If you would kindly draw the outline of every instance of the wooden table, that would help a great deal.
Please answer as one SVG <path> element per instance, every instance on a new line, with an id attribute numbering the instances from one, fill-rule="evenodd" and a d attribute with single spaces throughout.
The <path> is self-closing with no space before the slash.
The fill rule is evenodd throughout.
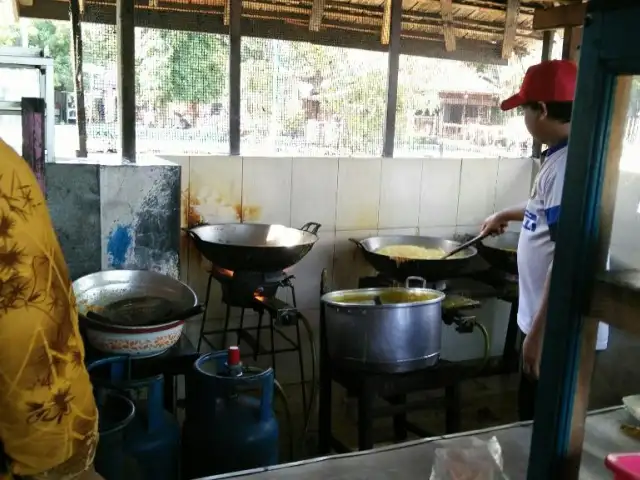
<path id="1" fill-rule="evenodd" d="M 485 430 L 409 442 L 363 452 L 325 457 L 258 470 L 208 477 L 208 480 L 234 478 L 257 480 L 374 480 L 426 478 L 430 475 L 435 449 L 454 445 L 466 436 L 474 436 L 487 440 L 495 436 L 501 445 L 505 470 L 510 480 L 525 479 L 528 460 L 531 432 L 531 422 L 525 422 Z M 586 480 L 600 480 L 613 478 L 604 465 L 604 459 L 607 454 L 614 453 L 640 451 L 640 441 L 627 436 L 619 430 L 622 423 L 637 424 L 621 406 L 590 413 L 587 423 L 580 478 Z"/>

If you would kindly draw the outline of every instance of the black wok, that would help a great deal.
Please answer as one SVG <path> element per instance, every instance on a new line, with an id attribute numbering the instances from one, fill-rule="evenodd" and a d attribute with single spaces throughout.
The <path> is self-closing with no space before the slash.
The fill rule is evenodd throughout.
<path id="1" fill-rule="evenodd" d="M 404 281 L 407 277 L 416 276 L 423 278 L 429 282 L 433 282 L 459 276 L 468 265 L 471 259 L 478 253 L 474 247 L 468 247 L 454 257 L 443 260 L 408 260 L 399 262 L 388 256 L 374 253 L 385 246 L 398 245 L 409 245 L 427 248 L 440 248 L 447 252 L 462 244 L 458 242 L 434 237 L 408 236 L 389 236 L 371 237 L 360 241 L 353 239 L 349 239 L 358 246 L 368 263 L 379 272 L 400 281 Z"/>
<path id="2" fill-rule="evenodd" d="M 478 251 L 481 257 L 494 268 L 512 275 L 518 275 L 517 256 L 517 250 L 520 232 L 506 232 L 500 235 L 486 238 L 477 244 Z"/>
<path id="3" fill-rule="evenodd" d="M 318 223 L 309 222 L 299 229 L 276 225 L 242 223 L 238 224 L 201 225 L 184 230 L 193 240 L 198 251 L 208 260 L 218 267 L 233 271 L 246 271 L 267 273 L 281 271 L 299 262 L 311 249 L 318 239 L 317 232 L 320 227 Z"/>

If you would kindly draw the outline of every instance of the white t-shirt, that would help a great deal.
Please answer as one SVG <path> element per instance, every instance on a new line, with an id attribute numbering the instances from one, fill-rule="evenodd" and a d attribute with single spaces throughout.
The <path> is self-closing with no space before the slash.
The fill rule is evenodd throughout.
<path id="1" fill-rule="evenodd" d="M 527 204 L 518 246 L 519 296 L 518 323 L 520 329 L 527 335 L 530 331 L 534 317 L 540 307 L 547 275 L 554 255 L 555 243 L 552 234 L 558 221 L 566 167 L 567 147 L 566 143 L 549 150 L 534 183 L 530 198 Z M 607 348 L 609 329 L 607 324 L 599 323 L 596 350 L 603 350 Z"/>

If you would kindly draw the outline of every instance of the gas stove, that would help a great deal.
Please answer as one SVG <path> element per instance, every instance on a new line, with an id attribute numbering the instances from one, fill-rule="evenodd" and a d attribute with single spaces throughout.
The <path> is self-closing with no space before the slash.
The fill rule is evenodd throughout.
<path id="1" fill-rule="evenodd" d="M 244 309 L 251 309 L 261 314 L 266 311 L 279 323 L 287 324 L 293 322 L 297 316 L 297 311 L 295 307 L 295 293 L 292 281 L 296 278 L 283 271 L 277 272 L 259 272 L 241 271 L 235 272 L 213 265 L 209 274 L 220 283 L 222 292 L 222 301 L 229 307 L 234 307 Z M 291 291 L 294 305 L 292 306 L 275 297 L 280 288 L 287 288 Z"/>

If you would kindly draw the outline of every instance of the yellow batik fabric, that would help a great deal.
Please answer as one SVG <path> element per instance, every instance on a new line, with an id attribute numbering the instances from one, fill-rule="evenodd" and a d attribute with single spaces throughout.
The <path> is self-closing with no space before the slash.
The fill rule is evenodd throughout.
<path id="1" fill-rule="evenodd" d="M 0 438 L 9 461 L 9 469 L 15 475 L 37 478 L 58 479 L 74 478 L 91 466 L 97 443 L 97 411 L 88 374 L 84 365 L 84 350 L 79 331 L 77 310 L 65 262 L 50 219 L 42 192 L 28 164 L 0 139 Z"/>

